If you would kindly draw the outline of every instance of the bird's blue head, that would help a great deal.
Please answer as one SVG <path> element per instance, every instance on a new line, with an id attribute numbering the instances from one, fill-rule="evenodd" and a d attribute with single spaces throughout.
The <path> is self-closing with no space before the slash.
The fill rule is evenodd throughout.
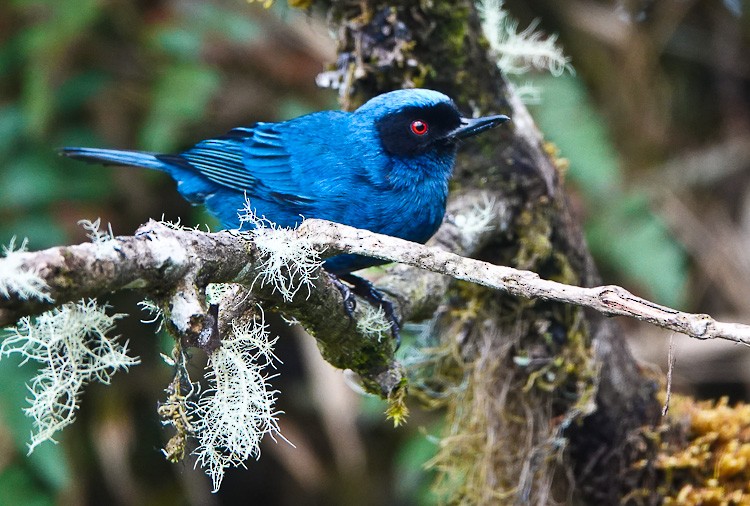
<path id="1" fill-rule="evenodd" d="M 453 151 L 457 141 L 463 138 L 475 135 L 509 120 L 508 116 L 500 115 L 471 119 L 462 117 L 453 101 L 447 96 L 437 91 L 425 89 L 404 89 L 382 94 L 370 100 L 354 112 L 356 116 L 373 121 L 383 147 L 389 155 L 401 158 L 411 158 L 435 152 Z"/>

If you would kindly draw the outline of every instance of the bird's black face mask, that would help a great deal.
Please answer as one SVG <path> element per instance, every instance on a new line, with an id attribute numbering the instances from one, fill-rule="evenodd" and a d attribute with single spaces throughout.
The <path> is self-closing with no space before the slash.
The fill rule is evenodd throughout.
<path id="1" fill-rule="evenodd" d="M 401 157 L 416 157 L 435 150 L 452 149 L 458 140 L 475 135 L 509 120 L 507 116 L 500 115 L 473 119 L 463 118 L 453 104 L 442 103 L 427 107 L 407 107 L 395 113 L 387 115 L 379 120 L 376 125 L 384 148 L 391 155 Z"/>

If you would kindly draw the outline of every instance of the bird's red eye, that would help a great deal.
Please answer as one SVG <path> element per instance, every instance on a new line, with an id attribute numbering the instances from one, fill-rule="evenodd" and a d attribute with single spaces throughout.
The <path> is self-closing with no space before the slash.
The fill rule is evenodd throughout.
<path id="1" fill-rule="evenodd" d="M 416 120 L 411 123 L 410 128 L 413 133 L 417 135 L 421 136 L 426 134 L 428 130 L 428 124 L 420 120 Z"/>

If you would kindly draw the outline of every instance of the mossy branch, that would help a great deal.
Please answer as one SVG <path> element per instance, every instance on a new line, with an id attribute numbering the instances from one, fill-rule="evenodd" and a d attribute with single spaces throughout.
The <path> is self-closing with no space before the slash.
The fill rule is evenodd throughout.
<path id="1" fill-rule="evenodd" d="M 340 293 L 320 266 L 311 278 L 309 289 L 290 297 L 282 295 L 271 285 L 257 282 L 265 254 L 251 235 L 228 231 L 212 233 L 176 228 L 152 221 L 139 229 L 134 236 L 115 238 L 109 241 L 58 247 L 38 252 L 15 252 L 0 262 L 12 262 L 21 274 L 35 273 L 46 287 L 44 294 L 58 304 L 85 297 L 98 297 L 120 289 L 139 288 L 165 302 L 170 325 L 191 345 L 211 348 L 210 337 L 246 309 L 247 291 L 242 291 L 220 316 L 209 310 L 204 291 L 208 283 L 238 283 L 252 290 L 253 297 L 300 321 L 318 340 L 324 357 L 336 367 L 352 369 L 362 376 L 368 389 L 387 398 L 401 385 L 403 377 L 400 366 L 393 358 L 393 342 L 370 334 L 352 323 L 344 311 Z M 322 255 L 329 256 L 339 253 L 353 253 L 397 262 L 503 291 L 515 296 L 556 301 L 591 308 L 603 314 L 628 316 L 701 339 L 720 338 L 750 345 L 750 326 L 719 322 L 707 315 L 695 315 L 674 310 L 637 297 L 620 287 L 608 286 L 585 288 L 543 279 L 533 272 L 495 265 L 465 257 L 438 246 L 426 246 L 322 220 L 306 220 L 297 230 L 273 230 L 283 241 L 304 240 Z M 396 279 L 385 278 L 384 283 L 397 301 L 403 319 L 416 318 L 434 308 L 447 287 L 447 279 L 428 281 L 414 273 L 407 276 L 411 287 L 422 286 L 421 293 L 400 293 Z M 481 243 L 481 237 L 495 230 L 486 220 L 475 227 L 466 226 L 464 215 L 459 227 L 454 218 L 445 224 L 435 240 L 464 255 L 469 254 Z M 29 299 L 12 291 L 0 298 L 0 325 L 12 324 L 22 316 L 41 313 L 53 304 L 46 299 Z M 479 194 L 459 198 L 452 205 L 453 211 L 476 212 Z M 423 307 L 420 298 L 433 301 Z"/>
<path id="2" fill-rule="evenodd" d="M 39 314 L 57 305 L 83 298 L 99 297 L 122 289 L 139 289 L 155 300 L 165 309 L 168 325 L 187 344 L 211 351 L 218 345 L 216 338 L 226 334 L 228 326 L 258 301 L 298 321 L 317 339 L 324 358 L 336 367 L 352 369 L 359 374 L 368 390 L 388 398 L 404 385 L 402 368 L 394 359 L 394 344 L 390 338 L 383 338 L 354 323 L 345 312 L 341 294 L 324 271 L 318 267 L 309 278 L 309 285 L 290 298 L 262 280 L 266 254 L 257 235 L 226 231 L 213 233 L 174 227 L 153 220 L 138 229 L 134 236 L 117 237 L 105 241 L 58 247 L 36 252 L 15 251 L 0 260 L 0 271 L 9 281 L 9 292 L 0 294 L 0 327 L 15 323 L 23 316 Z M 456 223 L 446 223 L 434 240 L 446 247 L 469 254 L 494 228 L 481 226 L 460 234 Z M 418 301 L 400 304 L 402 318 L 408 319 L 430 313 L 436 306 L 448 283 L 434 275 L 410 286 L 425 286 L 427 305 Z M 217 311 L 206 302 L 205 289 L 209 283 L 238 283 L 246 288 L 237 292 L 232 302 L 224 305 Z M 452 214 L 471 213 L 488 197 L 482 191 L 452 199 L 450 206 Z M 14 273 L 20 276 L 33 275 L 38 282 L 39 292 L 37 298 L 12 290 Z M 310 236 L 303 227 L 297 231 L 265 230 L 286 240 Z M 319 241 L 314 244 L 322 256 L 331 256 L 337 252 Z M 355 321 L 364 315 L 364 308 L 361 304 L 355 312 Z M 247 296 L 251 288 L 252 298 Z"/>

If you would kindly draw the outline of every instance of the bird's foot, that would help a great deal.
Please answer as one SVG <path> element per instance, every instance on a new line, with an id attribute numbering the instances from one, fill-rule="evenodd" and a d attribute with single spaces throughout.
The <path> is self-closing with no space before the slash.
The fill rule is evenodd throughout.
<path id="1" fill-rule="evenodd" d="M 343 283 L 339 277 L 331 273 L 328 273 L 329 278 L 333 284 L 339 291 L 342 294 L 344 310 L 351 321 L 354 319 L 354 311 L 356 308 L 356 300 L 349 286 Z"/>
<path id="2" fill-rule="evenodd" d="M 352 274 L 340 275 L 340 279 L 352 285 L 354 294 L 358 295 L 374 305 L 383 309 L 386 317 L 391 324 L 391 332 L 395 342 L 396 351 L 400 346 L 401 341 L 400 334 L 400 323 L 396 315 L 395 309 L 392 303 L 386 299 L 382 293 L 368 280 Z"/>

